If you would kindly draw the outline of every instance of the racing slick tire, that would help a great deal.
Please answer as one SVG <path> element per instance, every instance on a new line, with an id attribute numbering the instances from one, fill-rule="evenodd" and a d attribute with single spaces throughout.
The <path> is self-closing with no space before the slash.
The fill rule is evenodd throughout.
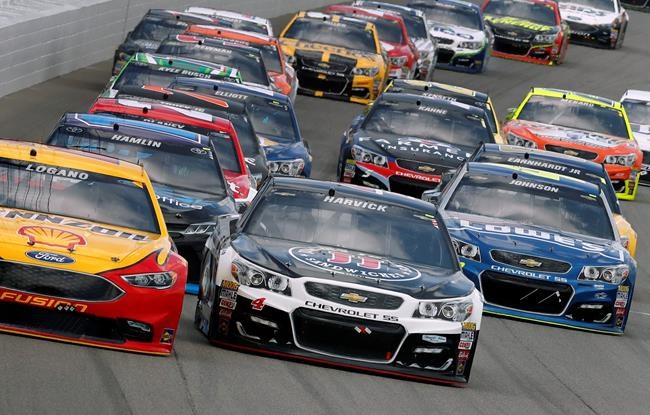
<path id="1" fill-rule="evenodd" d="M 624 44 L 625 37 L 627 30 L 627 22 L 623 27 L 618 38 L 616 43 L 615 44 L 612 48 L 613 49 L 619 49 L 623 47 L 623 42 Z"/>
<path id="2" fill-rule="evenodd" d="M 195 309 L 194 324 L 197 329 L 202 332 L 205 323 L 209 329 L 210 323 L 210 317 L 206 321 L 202 318 L 200 304 L 202 299 L 210 295 L 209 290 L 211 286 L 213 270 L 212 262 L 213 260 L 212 255 L 205 249 L 201 265 L 200 272 L 199 289 L 197 297 L 197 303 Z"/>

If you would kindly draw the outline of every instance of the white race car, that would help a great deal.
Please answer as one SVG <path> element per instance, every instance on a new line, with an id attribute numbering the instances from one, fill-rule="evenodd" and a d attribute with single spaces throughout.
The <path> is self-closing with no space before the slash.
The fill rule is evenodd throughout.
<path id="1" fill-rule="evenodd" d="M 219 10 L 202 7 L 188 7 L 184 12 L 208 16 L 219 21 L 214 24 L 225 27 L 240 30 L 264 34 L 269 36 L 273 36 L 273 29 L 270 20 L 261 17 L 248 15 L 231 11 Z"/>
<path id="2" fill-rule="evenodd" d="M 643 162 L 642 167 L 643 171 L 640 184 L 650 185 L 650 91 L 632 90 L 627 90 L 621 99 L 621 103 L 625 109 L 635 138 L 643 153 Z"/>
<path id="3" fill-rule="evenodd" d="M 620 4 L 618 0 L 558 0 L 562 19 L 567 22 L 571 30 L 570 40 L 574 43 L 611 48 L 618 48 L 622 47 L 630 17 L 627 12 Z"/>
<path id="4" fill-rule="evenodd" d="M 337 183 L 282 177 L 269 179 L 243 216 L 221 216 L 215 232 L 207 242 L 202 268 L 200 289 L 194 324 L 211 342 L 224 347 L 381 374 L 414 380 L 460 384 L 468 381 L 477 345 L 483 306 L 479 292 L 463 274 L 451 241 L 434 205 L 395 193 Z"/>

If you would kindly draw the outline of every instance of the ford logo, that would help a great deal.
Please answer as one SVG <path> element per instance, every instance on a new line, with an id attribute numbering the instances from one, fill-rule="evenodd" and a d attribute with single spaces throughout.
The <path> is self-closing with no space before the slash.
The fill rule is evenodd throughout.
<path id="1" fill-rule="evenodd" d="M 74 259 L 67 256 L 55 253 L 46 252 L 42 251 L 30 251 L 26 252 L 26 256 L 33 259 L 38 261 L 50 263 L 65 264 L 70 264 L 75 262 Z"/>

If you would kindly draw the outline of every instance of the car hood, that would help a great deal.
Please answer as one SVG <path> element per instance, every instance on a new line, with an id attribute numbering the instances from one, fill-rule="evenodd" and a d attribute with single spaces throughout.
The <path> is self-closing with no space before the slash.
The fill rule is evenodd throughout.
<path id="1" fill-rule="evenodd" d="M 343 250 L 305 243 L 253 236 L 240 235 L 232 241 L 233 248 L 244 258 L 267 269 L 277 272 L 292 278 L 307 277 L 333 281 L 351 283 L 394 291 L 420 299 L 439 299 L 460 297 L 469 295 L 474 289 L 473 283 L 463 276 L 462 272 L 445 270 L 402 261 L 368 255 L 361 252 L 347 250 L 343 251 L 350 256 L 350 263 L 343 265 L 337 265 L 327 261 L 335 253 Z M 364 268 L 356 264 L 362 257 L 371 258 L 374 269 Z"/>
<path id="2" fill-rule="evenodd" d="M 51 214 L 47 215 L 19 209 L 0 208 L 0 231 L 3 236 L 0 246 L 0 257 L 5 260 L 64 269 L 92 274 L 104 272 L 108 270 L 127 267 L 136 263 L 157 250 L 168 251 L 170 246 L 168 240 L 160 235 L 112 225 L 91 222 L 71 217 Z"/>
<path id="3" fill-rule="evenodd" d="M 456 167 L 470 155 L 474 149 L 458 146 L 454 146 L 433 140 L 413 137 L 401 136 L 382 134 L 360 130 L 354 135 L 354 142 L 363 146 L 394 158 L 398 158 L 444 165 L 451 167 Z"/>
<path id="4" fill-rule="evenodd" d="M 646 151 L 650 151 L 650 125 L 632 124 L 631 123 L 631 127 L 636 141 L 641 149 Z"/>
<path id="5" fill-rule="evenodd" d="M 492 30 L 496 33 L 500 32 L 508 36 L 520 38 L 532 38 L 535 34 L 551 32 L 557 30 L 557 26 L 553 26 L 536 23 L 528 20 L 507 16 L 502 16 L 484 15 L 485 22 L 491 26 Z"/>
<path id="6" fill-rule="evenodd" d="M 302 41 L 294 39 L 282 38 L 281 42 L 284 50 L 289 49 L 293 49 L 289 55 L 294 55 L 295 51 L 314 52 L 328 52 L 332 54 L 341 56 L 352 59 L 361 59 L 372 60 L 376 63 L 383 62 L 381 55 L 369 52 L 365 52 L 348 49 L 332 45 Z"/>
<path id="7" fill-rule="evenodd" d="M 571 263 L 574 270 L 586 264 L 597 266 L 602 265 L 610 265 L 628 262 L 629 255 L 619 242 L 590 237 L 582 237 L 559 230 L 510 222 L 454 212 L 444 212 L 443 217 L 445 223 L 452 238 L 465 242 L 472 243 L 480 248 L 482 257 L 488 257 L 490 250 L 503 250 L 531 256 L 550 258 Z"/>
<path id="8" fill-rule="evenodd" d="M 199 223 L 214 222 L 216 217 L 220 215 L 235 213 L 234 203 L 230 197 L 223 197 L 202 193 L 172 188 L 161 184 L 153 183 L 154 190 L 167 224 L 170 228 L 175 229 L 179 226 Z"/>
<path id="9" fill-rule="evenodd" d="M 593 132 L 565 127 L 520 120 L 514 120 L 507 123 L 508 129 L 522 129 L 532 134 L 541 138 L 547 138 L 561 141 L 574 142 L 589 146 L 601 148 L 611 148 L 630 143 L 628 139 L 621 137 L 612 136 Z"/>
<path id="10" fill-rule="evenodd" d="M 584 5 L 563 2 L 559 2 L 559 6 L 562 18 L 568 21 L 573 22 L 592 25 L 600 25 L 611 24 L 618 15 L 615 12 L 583 6 Z"/>
<path id="11" fill-rule="evenodd" d="M 485 34 L 483 31 L 471 29 L 464 27 L 439 23 L 434 21 L 429 21 L 430 29 L 430 34 L 435 37 L 453 39 L 461 42 L 464 41 L 483 41 L 485 38 Z"/>

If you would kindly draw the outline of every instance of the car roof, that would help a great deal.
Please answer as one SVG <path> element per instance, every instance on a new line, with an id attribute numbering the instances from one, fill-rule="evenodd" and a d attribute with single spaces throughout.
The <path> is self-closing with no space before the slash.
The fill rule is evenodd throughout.
<path id="1" fill-rule="evenodd" d="M 41 163 L 56 166 L 74 168 L 91 172 L 137 181 L 142 181 L 145 176 L 143 167 L 129 162 L 106 156 L 77 150 L 45 145 L 32 142 L 4 139 L 0 139 L 0 157 Z M 32 156 L 34 150 L 36 155 Z"/>
<path id="2" fill-rule="evenodd" d="M 422 7 L 433 6 L 437 4 L 441 4 L 449 6 L 454 6 L 460 8 L 466 8 L 474 10 L 480 12 L 480 6 L 476 4 L 470 2 L 459 0 L 441 0 L 431 1 L 417 0 L 415 1 L 410 1 L 406 6 L 410 7 L 417 5 L 417 6 Z"/>
<path id="3" fill-rule="evenodd" d="M 357 1 L 353 1 L 352 5 L 366 8 L 371 7 L 380 9 L 383 8 L 390 11 L 395 11 L 399 13 L 407 13 L 413 15 L 413 16 L 424 17 L 424 13 L 420 10 L 405 6 L 404 5 L 388 3 L 376 1 L 361 0 Z"/>
<path id="4" fill-rule="evenodd" d="M 372 23 L 365 20 L 344 16 L 328 14 L 317 12 L 308 12 L 300 11 L 297 16 L 300 18 L 307 18 L 317 20 L 325 20 L 336 21 L 344 23 L 348 23 L 352 25 L 360 27 L 364 29 L 370 25 L 374 26 Z"/>
<path id="5" fill-rule="evenodd" d="M 578 101 L 591 103 L 602 106 L 618 109 L 623 109 L 620 103 L 611 99 L 590 94 L 561 89 L 532 87 L 531 90 L 531 95 L 548 96 L 559 98 L 567 98 Z"/>
<path id="6" fill-rule="evenodd" d="M 256 40 L 260 40 L 260 43 L 265 43 L 272 44 L 276 43 L 276 38 L 263 34 L 255 32 L 251 32 L 219 26 L 206 24 L 192 24 L 186 31 L 191 32 L 192 28 L 196 27 L 200 29 L 219 31 L 240 35 L 245 38 L 244 40 L 252 43 Z"/>
<path id="7" fill-rule="evenodd" d="M 162 18 L 168 20 L 172 20 L 181 21 L 187 23 L 197 23 L 204 22 L 206 23 L 213 22 L 213 20 L 207 16 L 193 13 L 181 12 L 173 10 L 165 9 L 151 9 L 143 16 L 143 20 L 149 17 L 157 17 Z"/>
<path id="8" fill-rule="evenodd" d="M 559 153 L 542 150 L 510 145 L 490 143 L 485 143 L 477 152 L 484 154 L 498 155 L 506 159 L 512 156 L 517 156 L 526 158 L 530 158 L 534 160 L 543 160 L 560 164 L 567 166 L 579 168 L 586 171 L 600 175 L 607 174 L 602 164 L 597 163 L 576 157 Z"/>
<path id="9" fill-rule="evenodd" d="M 627 90 L 621 99 L 621 101 L 630 100 L 632 100 L 650 102 L 650 91 L 648 91 L 629 89 L 631 90 Z"/>
<path id="10" fill-rule="evenodd" d="M 237 93 L 262 98 L 273 99 L 282 103 L 286 104 L 290 103 L 290 99 L 285 95 L 271 90 L 250 85 L 240 84 L 235 84 L 231 82 L 209 79 L 182 77 L 177 77 L 174 83 L 204 87 L 218 88 Z"/>
<path id="11" fill-rule="evenodd" d="M 426 103 L 448 108 L 452 107 L 464 110 L 471 114 L 477 115 L 482 118 L 487 117 L 484 109 L 458 102 L 446 100 L 441 98 L 428 97 L 424 96 L 406 93 L 400 93 L 384 92 L 379 96 L 375 102 L 380 102 L 383 100 L 389 100 L 393 102 L 397 102 L 412 103 L 418 105 Z"/>
<path id="12" fill-rule="evenodd" d="M 412 80 L 396 79 L 392 81 L 391 92 L 401 92 L 396 90 L 397 88 L 408 89 L 407 93 L 413 91 L 426 92 L 431 89 L 431 90 L 444 92 L 450 95 L 454 95 L 471 97 L 477 101 L 487 103 L 489 96 L 485 93 L 453 85 L 435 82 L 429 82 L 418 80 Z"/>
<path id="13" fill-rule="evenodd" d="M 327 181 L 281 176 L 272 176 L 270 187 L 275 188 L 280 188 L 307 191 L 314 191 L 326 193 L 334 191 L 333 197 L 357 197 L 411 209 L 435 213 L 436 209 L 433 204 L 408 196 L 396 193 L 350 184 Z"/>
<path id="14" fill-rule="evenodd" d="M 269 26 L 271 25 L 270 20 L 262 17 L 244 14 L 237 12 L 227 10 L 223 10 L 211 8 L 203 7 L 192 6 L 185 9 L 185 12 L 206 15 L 218 15 L 257 23 Z"/>
<path id="15" fill-rule="evenodd" d="M 374 17 L 392 21 L 403 22 L 403 18 L 398 14 L 388 11 L 383 11 L 379 9 L 374 9 L 364 8 L 359 6 L 340 4 L 329 6 L 326 10 L 332 13 L 343 13 L 347 16 L 354 15 L 369 17 Z M 367 20 L 363 17 L 360 17 L 361 20 Z"/>
<path id="16" fill-rule="evenodd" d="M 230 49 L 255 55 L 261 57 L 261 51 L 257 48 L 233 42 L 231 42 L 227 39 L 214 38 L 191 34 L 178 34 L 170 36 L 163 41 L 168 42 L 173 42 L 183 44 L 211 47 L 217 48 L 222 47 L 225 49 Z"/>

